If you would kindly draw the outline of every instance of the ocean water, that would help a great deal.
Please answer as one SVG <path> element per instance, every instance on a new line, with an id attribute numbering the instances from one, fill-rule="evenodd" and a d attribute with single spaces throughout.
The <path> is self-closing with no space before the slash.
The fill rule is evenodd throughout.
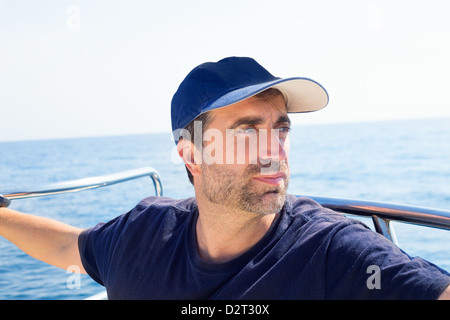
<path id="1" fill-rule="evenodd" d="M 292 131 L 290 160 L 291 174 L 289 192 L 302 195 L 339 197 L 416 205 L 450 210 L 450 119 L 428 119 L 383 122 L 295 126 Z M 0 193 L 19 188 L 118 172 L 148 166 L 154 167 L 161 175 L 165 196 L 180 198 L 193 196 L 193 189 L 189 183 L 183 166 L 173 161 L 173 145 L 170 134 L 150 134 L 145 135 L 0 143 Z M 151 179 L 145 178 L 103 188 L 52 197 L 26 199 L 13 201 L 11 209 L 51 218 L 82 228 L 90 227 L 101 221 L 107 221 L 129 210 L 144 197 L 155 194 Z M 64 270 L 53 267 L 28 256 L 0 236 L 0 299 L 82 299 L 102 291 L 102 287 L 85 275 L 78 278 Z M 431 228 L 422 228 L 408 224 L 394 223 L 400 245 L 410 256 L 420 256 L 450 271 L 450 232 Z"/>

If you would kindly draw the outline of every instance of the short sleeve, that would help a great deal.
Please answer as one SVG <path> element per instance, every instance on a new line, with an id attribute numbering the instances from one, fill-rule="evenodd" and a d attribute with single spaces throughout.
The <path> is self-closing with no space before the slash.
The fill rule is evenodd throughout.
<path id="1" fill-rule="evenodd" d="M 124 216 L 120 216 L 107 223 L 100 223 L 92 228 L 84 230 L 79 236 L 78 243 L 81 259 L 84 268 L 89 276 L 98 283 L 104 286 L 107 277 L 108 271 L 115 245 L 117 242 L 123 224 Z"/>

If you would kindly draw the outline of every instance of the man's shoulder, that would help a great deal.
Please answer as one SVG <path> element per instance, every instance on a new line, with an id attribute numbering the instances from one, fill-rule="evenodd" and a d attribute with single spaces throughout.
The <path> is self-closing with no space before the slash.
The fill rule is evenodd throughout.
<path id="1" fill-rule="evenodd" d="M 139 210 L 153 209 L 160 210 L 172 210 L 186 212 L 190 212 L 196 209 L 197 207 L 195 198 L 177 199 L 166 197 L 160 197 L 152 196 L 144 199 L 140 201 L 136 207 Z"/>
<path id="2" fill-rule="evenodd" d="M 371 230 L 367 225 L 360 221 L 346 216 L 342 213 L 332 210 L 323 206 L 311 198 L 295 196 L 289 196 L 288 199 L 289 206 L 287 212 L 287 214 L 293 225 L 302 226 L 308 225 L 314 230 L 318 229 L 323 230 L 327 230 L 333 234 L 343 229 L 352 229 Z"/>
<path id="3" fill-rule="evenodd" d="M 195 198 L 176 199 L 165 197 L 159 197 L 153 196 L 142 199 L 131 211 L 124 215 L 125 220 L 129 223 L 133 222 L 134 226 L 137 222 L 143 225 L 151 224 L 153 225 L 163 223 L 163 221 L 172 221 L 172 223 L 176 223 L 188 217 L 191 212 L 195 212 L 197 209 Z"/>
<path id="4" fill-rule="evenodd" d="M 335 211 L 324 207 L 322 205 L 310 198 L 300 196 L 290 195 L 288 197 L 288 201 L 290 204 L 289 211 L 288 209 L 290 215 L 297 218 L 300 217 L 308 221 L 309 220 L 317 219 L 332 222 L 347 222 L 353 223 L 354 221 L 346 217 L 341 213 Z"/>

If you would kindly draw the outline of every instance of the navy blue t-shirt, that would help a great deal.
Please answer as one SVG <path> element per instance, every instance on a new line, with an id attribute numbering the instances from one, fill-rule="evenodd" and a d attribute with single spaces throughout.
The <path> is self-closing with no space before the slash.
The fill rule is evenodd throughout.
<path id="1" fill-rule="evenodd" d="M 144 199 L 131 211 L 107 223 L 98 225 L 82 232 L 79 238 L 79 246 L 84 268 L 93 279 L 106 287 L 109 299 L 436 299 L 450 283 L 450 275 L 436 266 L 419 258 L 411 258 L 391 242 L 361 223 L 330 210 L 307 198 L 297 198 L 288 194 L 285 206 L 264 237 L 253 247 L 242 255 L 225 263 L 216 264 L 203 261 L 198 254 L 195 230 L 198 209 L 194 198 L 181 200 L 153 197 Z"/>

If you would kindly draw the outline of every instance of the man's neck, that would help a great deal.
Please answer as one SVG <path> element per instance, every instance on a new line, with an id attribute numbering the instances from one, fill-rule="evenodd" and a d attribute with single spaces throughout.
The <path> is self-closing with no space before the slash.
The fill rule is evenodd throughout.
<path id="1" fill-rule="evenodd" d="M 199 215 L 196 226 L 197 242 L 200 257 L 206 261 L 216 263 L 223 263 L 231 260 L 239 256 L 244 253 L 252 247 L 266 234 L 277 214 L 262 214 L 230 209 L 223 206 L 206 202 L 198 203 L 199 211 Z"/>

